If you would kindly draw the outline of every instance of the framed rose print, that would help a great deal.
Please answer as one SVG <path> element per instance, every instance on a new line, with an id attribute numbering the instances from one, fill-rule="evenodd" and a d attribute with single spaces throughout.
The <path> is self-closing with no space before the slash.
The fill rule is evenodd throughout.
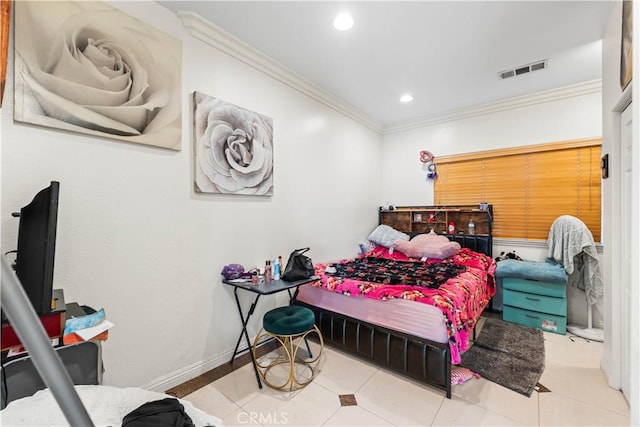
<path id="1" fill-rule="evenodd" d="M 15 99 L 14 120 L 40 126 L 166 148 L 180 150 L 182 133 L 181 80 L 182 45 L 180 40 L 162 32 L 100 1 L 64 1 L 15 1 Z"/>
<path id="2" fill-rule="evenodd" d="M 273 194 L 273 122 L 271 118 L 199 92 L 194 92 L 193 99 L 194 114 L 195 170 L 195 192 L 208 193 L 269 196 Z"/>

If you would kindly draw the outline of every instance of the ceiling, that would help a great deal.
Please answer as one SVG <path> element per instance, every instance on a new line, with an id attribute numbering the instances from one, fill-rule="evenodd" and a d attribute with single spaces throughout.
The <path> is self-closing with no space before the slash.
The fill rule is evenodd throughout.
<path id="1" fill-rule="evenodd" d="M 421 120 L 460 109 L 601 78 L 601 37 L 614 4 L 610 1 L 366 1 L 349 2 L 329 1 L 318 2 L 302 1 L 182 1 L 157 1 L 173 11 L 192 11 L 360 111 L 384 127 Z M 498 78 L 499 72 L 540 61 L 548 59 L 548 68 L 505 79 Z M 345 11 L 353 15 L 355 26 L 344 33 L 334 29 L 332 23 L 337 13 Z M 398 100 L 403 93 L 412 93 L 414 101 L 405 105 Z"/>

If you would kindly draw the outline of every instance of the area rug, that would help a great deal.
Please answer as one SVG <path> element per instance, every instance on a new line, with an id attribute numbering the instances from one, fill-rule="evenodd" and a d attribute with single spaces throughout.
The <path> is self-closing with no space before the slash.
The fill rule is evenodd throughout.
<path id="1" fill-rule="evenodd" d="M 484 378 L 524 395 L 530 397 L 544 370 L 545 360 L 544 338 L 541 330 L 510 323 L 494 318 L 486 318 L 480 332 L 471 348 L 463 354 L 460 365 L 480 374 Z"/>

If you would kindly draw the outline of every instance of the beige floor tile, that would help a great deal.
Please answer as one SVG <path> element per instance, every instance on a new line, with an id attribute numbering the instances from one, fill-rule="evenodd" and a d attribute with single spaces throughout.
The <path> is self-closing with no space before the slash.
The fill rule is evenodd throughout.
<path id="1" fill-rule="evenodd" d="M 587 404 L 628 416 L 629 412 L 629 407 L 621 392 L 610 388 L 600 367 L 603 349 L 603 343 L 585 340 L 575 336 L 558 336 L 554 334 L 545 333 L 545 370 L 540 380 L 541 384 L 550 389 L 552 393 L 558 394 L 578 400 Z"/>
<path id="2" fill-rule="evenodd" d="M 552 393 L 572 398 L 589 405 L 616 412 L 622 415 L 629 415 L 629 407 L 621 392 L 613 389 L 608 386 L 604 375 L 600 368 L 585 368 L 566 366 L 562 367 L 556 366 L 547 366 L 540 380 L 541 384 L 550 389 Z"/>
<path id="3" fill-rule="evenodd" d="M 578 343 L 578 344 L 582 343 L 589 344 L 590 342 L 579 337 L 577 337 L 571 334 L 559 334 L 543 331 L 543 334 L 545 341 L 549 341 L 564 344 Z M 594 342 L 597 345 L 602 345 L 602 343 Z"/>
<path id="4" fill-rule="evenodd" d="M 589 404 L 555 393 L 542 393 L 540 396 L 540 426 L 629 426 L 629 417 Z"/>
<path id="5" fill-rule="evenodd" d="M 453 399 L 444 399 L 435 419 L 431 426 L 512 426 L 519 425 L 516 421 L 454 397 Z"/>
<path id="6" fill-rule="evenodd" d="M 379 369 L 355 395 L 359 406 L 396 425 L 410 425 L 421 426 L 430 425 L 445 397 L 443 393 L 435 391 L 427 386 L 423 386 L 408 380 L 402 379 Z"/>
<path id="7" fill-rule="evenodd" d="M 183 399 L 189 401 L 198 408 L 221 419 L 222 419 L 241 408 L 231 400 L 213 386 L 213 385 L 209 384 L 184 397 Z"/>
<path id="8" fill-rule="evenodd" d="M 281 412 L 281 409 L 297 395 L 301 392 L 301 390 L 293 391 L 281 391 L 272 389 L 265 385 L 264 391 L 253 399 L 241 405 L 244 410 L 251 413 L 262 414 L 266 417 L 269 414 L 273 414 Z M 275 415 L 270 415 L 274 418 L 275 418 Z"/>
<path id="9" fill-rule="evenodd" d="M 239 409 L 224 418 L 222 421 L 223 427 L 234 427 L 257 426 L 262 426 L 259 421 L 259 414 L 251 414 L 243 410 Z"/>
<path id="10" fill-rule="evenodd" d="M 212 383 L 215 388 L 221 392 L 228 398 L 239 406 L 241 406 L 262 394 L 268 387 L 264 386 L 262 390 L 258 387 L 253 366 L 249 363 L 241 368 L 236 370 Z"/>
<path id="11" fill-rule="evenodd" d="M 314 356 L 319 352 L 320 348 L 320 344 L 311 339 L 308 339 L 307 341 L 312 352 Z M 306 349 L 306 345 L 302 344 L 300 349 Z M 315 336 L 315 333 L 310 336 Z"/>
<path id="12" fill-rule="evenodd" d="M 326 357 L 322 366 L 321 365 L 320 375 L 313 381 L 338 394 L 351 394 L 358 390 L 377 370 L 377 369 L 368 364 L 362 362 L 355 358 L 339 352 L 328 349 L 325 353 Z"/>
<path id="13" fill-rule="evenodd" d="M 274 421 L 270 423 L 264 423 L 265 426 L 319 426 L 324 424 L 340 408 L 340 404 L 338 396 L 325 388 L 312 382 L 298 393 L 286 403 L 274 411 Z M 258 402 L 259 398 L 247 406 L 245 410 L 250 409 L 253 404 Z"/>
<path id="14" fill-rule="evenodd" d="M 545 336 L 545 366 L 551 365 L 581 367 L 599 367 L 602 357 L 603 348 L 602 343 L 594 342 L 588 342 L 580 338 L 573 337 L 573 342 L 568 336 L 559 336 L 564 339 L 552 339 L 553 334 L 547 333 Z"/>
<path id="15" fill-rule="evenodd" d="M 529 398 L 483 378 L 478 379 L 472 378 L 463 384 L 453 386 L 452 391 L 453 396 L 459 399 L 510 419 L 514 420 L 523 425 L 537 426 L 539 422 L 538 409 L 538 393 L 534 391 Z"/>
<path id="16" fill-rule="evenodd" d="M 358 406 L 346 406 L 344 407 L 340 407 L 337 411 L 323 426 L 332 427 L 355 426 L 394 426 L 385 420 Z"/>

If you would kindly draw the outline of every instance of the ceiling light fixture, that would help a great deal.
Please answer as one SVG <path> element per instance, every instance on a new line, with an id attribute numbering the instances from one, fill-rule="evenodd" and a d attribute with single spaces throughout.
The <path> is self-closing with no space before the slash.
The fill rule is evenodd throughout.
<path id="1" fill-rule="evenodd" d="M 414 100 L 414 97 L 410 94 L 405 94 L 400 97 L 400 102 L 404 103 L 408 103 Z"/>
<path id="2" fill-rule="evenodd" d="M 354 19 L 349 14 L 345 13 L 341 13 L 334 19 L 333 24 L 336 29 L 340 31 L 344 31 L 348 30 L 352 28 L 354 24 Z"/>

